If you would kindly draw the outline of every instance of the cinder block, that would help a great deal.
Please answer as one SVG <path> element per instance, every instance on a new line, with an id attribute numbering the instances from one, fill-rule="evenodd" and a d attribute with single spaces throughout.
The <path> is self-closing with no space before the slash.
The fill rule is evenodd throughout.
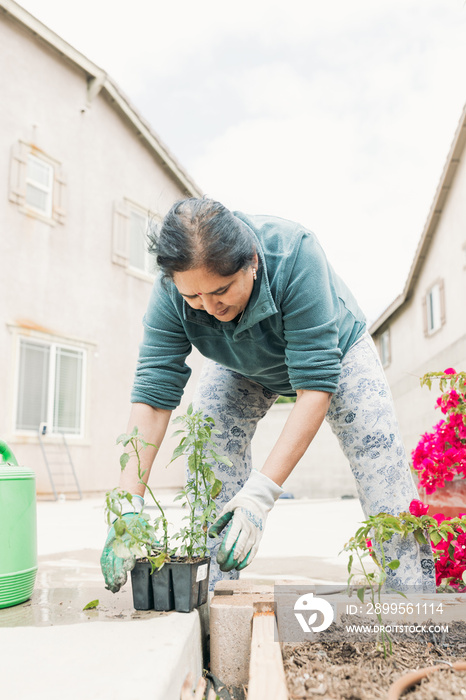
<path id="1" fill-rule="evenodd" d="M 263 583 L 253 580 L 244 579 L 246 580 L 238 579 L 240 580 L 223 580 L 218 582 L 215 587 L 214 594 L 215 596 L 226 595 L 251 594 L 273 594 L 273 585 Z"/>
<path id="2" fill-rule="evenodd" d="M 274 611 L 274 605 L 273 586 L 257 584 L 253 581 L 222 581 L 217 584 L 210 606 L 210 655 L 212 672 L 230 688 L 240 688 L 248 683 L 252 629 L 252 621 L 254 613 L 258 611 Z"/>

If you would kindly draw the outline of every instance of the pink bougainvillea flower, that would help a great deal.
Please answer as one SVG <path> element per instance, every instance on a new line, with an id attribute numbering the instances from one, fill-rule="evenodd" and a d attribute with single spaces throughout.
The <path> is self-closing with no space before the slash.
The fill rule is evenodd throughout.
<path id="1" fill-rule="evenodd" d="M 461 404 L 462 396 L 455 389 L 451 389 L 448 393 L 444 395 L 437 398 L 436 402 L 437 406 L 441 409 L 442 413 L 446 414 L 452 409 L 457 407 Z M 448 429 L 447 424 L 444 428 Z"/>
<path id="2" fill-rule="evenodd" d="M 446 374 L 451 375 L 456 374 L 456 370 L 450 367 L 444 370 L 444 374 Z"/>
<path id="3" fill-rule="evenodd" d="M 412 452 L 413 466 L 419 476 L 419 486 L 425 489 L 426 494 L 432 494 L 438 489 L 444 487 L 446 481 L 450 481 L 457 475 L 466 478 L 466 395 L 453 390 L 443 395 L 437 402 L 443 413 L 447 415 L 447 420 L 443 420 L 433 427 L 433 431 L 423 434 L 417 446 Z"/>
<path id="4" fill-rule="evenodd" d="M 433 517 L 437 522 L 439 524 L 445 520 L 446 520 L 446 516 L 445 515 L 441 513 L 436 513 L 438 514 L 434 514 Z"/>
<path id="5" fill-rule="evenodd" d="M 445 520 L 446 520 L 446 518 L 443 513 L 434 513 L 436 514 L 431 517 L 435 518 L 439 525 Z"/>
<path id="6" fill-rule="evenodd" d="M 421 516 L 426 514 L 428 510 L 429 506 L 418 499 L 413 499 L 409 506 L 409 511 L 412 515 L 417 516 Z"/>
<path id="7" fill-rule="evenodd" d="M 370 555 L 372 556 L 373 547 L 372 546 L 372 542 L 370 539 L 366 539 L 365 543 Z"/>
<path id="8" fill-rule="evenodd" d="M 457 548 L 459 551 L 458 553 L 461 558 L 464 559 L 466 555 L 466 533 L 461 533 L 458 535 L 457 542 Z"/>

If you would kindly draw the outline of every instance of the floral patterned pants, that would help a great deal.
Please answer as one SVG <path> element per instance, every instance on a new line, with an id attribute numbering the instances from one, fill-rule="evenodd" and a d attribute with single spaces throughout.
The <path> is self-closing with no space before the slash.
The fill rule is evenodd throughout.
<path id="1" fill-rule="evenodd" d="M 342 361 L 342 369 L 337 390 L 333 395 L 326 418 L 337 438 L 355 476 L 360 503 L 366 517 L 382 512 L 397 514 L 408 509 L 411 500 L 418 497 L 401 437 L 389 388 L 371 336 L 367 333 L 348 350 Z M 244 484 L 251 470 L 251 443 L 258 421 L 264 417 L 277 398 L 275 394 L 235 372 L 206 359 L 193 401 L 194 406 L 214 418 L 216 427 L 221 432 L 216 437 L 219 453 L 230 457 L 233 467 L 217 464 L 217 473 L 223 484 L 217 503 L 219 511 Z M 400 566 L 394 572 L 387 567 L 387 586 L 398 590 L 424 592 L 435 592 L 435 569 L 430 545 L 419 545 L 412 535 L 404 540 L 395 535 L 384 547 L 387 562 L 399 558 Z M 209 540 L 212 559 L 210 585 L 212 590 L 217 581 L 223 578 L 234 579 L 240 575 L 238 571 L 221 572 L 216 561 L 216 554 L 221 540 Z M 271 444 L 278 436 L 271 436 Z"/>

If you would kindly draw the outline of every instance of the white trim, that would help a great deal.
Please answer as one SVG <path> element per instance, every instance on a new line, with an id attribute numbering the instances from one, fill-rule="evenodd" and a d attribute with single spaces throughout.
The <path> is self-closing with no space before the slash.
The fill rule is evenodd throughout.
<path id="1" fill-rule="evenodd" d="M 130 275 L 140 280 L 148 282 L 152 284 L 155 279 L 155 275 L 144 271 L 138 268 L 127 265 L 126 272 Z"/>
<path id="2" fill-rule="evenodd" d="M 58 334 L 51 330 L 35 328 L 27 324 L 27 320 L 23 323 L 19 322 L 6 322 L 7 328 L 14 334 L 20 333 L 25 337 L 37 338 L 39 340 L 61 343 L 63 344 L 70 343 L 74 348 L 78 346 L 81 348 L 89 350 L 98 346 L 97 342 L 83 339 L 78 337 Z"/>
<path id="3" fill-rule="evenodd" d="M 47 432 L 53 435 L 57 435 L 53 431 L 53 425 L 55 398 L 56 363 L 56 355 L 57 343 L 49 343 L 50 351 L 50 358 L 48 371 L 49 373 L 49 380 L 47 398 L 48 396 L 45 422 L 48 428 Z M 49 345 L 46 342 L 45 345 Z"/>

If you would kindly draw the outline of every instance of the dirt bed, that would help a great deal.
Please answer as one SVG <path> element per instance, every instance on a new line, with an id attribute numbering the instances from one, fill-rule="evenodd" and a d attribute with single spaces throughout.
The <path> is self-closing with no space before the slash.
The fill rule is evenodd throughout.
<path id="1" fill-rule="evenodd" d="M 383 650 L 377 649 L 374 634 L 347 634 L 344 625 L 335 626 L 316 637 L 316 641 L 295 645 L 287 644 L 283 646 L 283 658 L 290 699 L 313 698 L 317 700 L 371 700 L 386 699 L 389 687 L 404 673 L 424 667 L 439 665 L 442 661 L 453 662 L 466 659 L 466 621 L 449 623 L 449 632 L 443 637 L 429 633 L 414 633 L 392 634 L 393 644 L 392 654 L 384 658 Z M 403 693 L 402 698 L 408 700 L 459 700 L 466 697 L 466 672 L 454 671 L 446 665 L 445 670 L 437 671 L 417 685 Z"/>

